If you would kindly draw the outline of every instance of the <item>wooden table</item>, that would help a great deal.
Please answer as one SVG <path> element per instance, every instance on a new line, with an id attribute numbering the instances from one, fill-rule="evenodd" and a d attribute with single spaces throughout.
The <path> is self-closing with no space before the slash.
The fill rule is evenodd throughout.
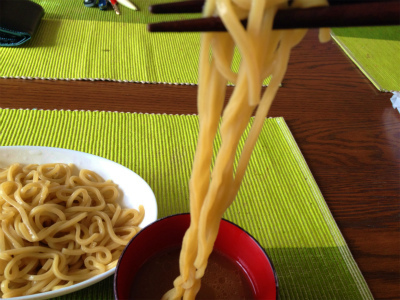
<path id="1" fill-rule="evenodd" d="M 331 211 L 375 298 L 380 299 L 400 299 L 400 142 L 400 113 L 392 108 L 390 100 L 391 93 L 379 93 L 334 42 L 319 44 L 316 30 L 309 32 L 305 39 L 293 52 L 287 74 L 270 112 L 271 117 L 283 116 L 292 132 L 320 188 Z M 179 114 L 196 114 L 196 86 L 107 82 L 44 80 L 0 79 L 0 108 L 22 108 L 87 110 Z M 229 87 L 228 96 L 233 91 Z"/>

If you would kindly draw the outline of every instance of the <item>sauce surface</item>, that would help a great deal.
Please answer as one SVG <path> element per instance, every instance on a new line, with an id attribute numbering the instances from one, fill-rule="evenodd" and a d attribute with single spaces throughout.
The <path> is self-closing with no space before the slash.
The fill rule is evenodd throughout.
<path id="1" fill-rule="evenodd" d="M 254 299 L 253 289 L 247 277 L 239 265 L 219 252 L 213 251 L 210 257 L 206 271 L 201 283 L 201 288 L 195 299 Z M 173 281 L 179 274 L 179 260 L 180 248 L 176 247 L 166 250 L 154 256 L 143 265 L 135 277 L 132 287 L 131 299 L 160 299 L 169 290 L 173 287 Z"/>

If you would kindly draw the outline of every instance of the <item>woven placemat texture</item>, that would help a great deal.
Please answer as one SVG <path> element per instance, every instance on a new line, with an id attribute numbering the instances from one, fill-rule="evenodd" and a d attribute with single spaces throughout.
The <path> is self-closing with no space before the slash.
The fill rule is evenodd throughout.
<path id="1" fill-rule="evenodd" d="M 372 299 L 371 293 L 348 248 L 291 133 L 283 118 L 268 118 L 265 123 L 254 151 L 238 197 L 223 217 L 244 228 L 258 240 L 272 260 L 278 276 L 280 299 Z M 0 109 L 0 146 L 27 145 L 57 147 L 81 151 L 107 158 L 128 167 L 146 180 L 155 193 L 158 205 L 160 218 L 173 214 L 189 211 L 189 196 L 188 185 L 198 133 L 198 115 L 161 115 L 109 112 L 21 110 Z M 93 286 L 58 299 L 113 299 L 112 277 Z M 221 144 L 217 136 L 216 147 Z"/>
<path id="2" fill-rule="evenodd" d="M 337 28 L 333 29 L 333 38 L 350 58 L 374 85 L 378 90 L 386 92 L 389 91 L 400 91 L 400 26 L 387 26 L 385 27 L 368 27 L 346 28 Z"/>
<path id="3" fill-rule="evenodd" d="M 148 33 L 146 27 L 147 23 L 199 17 L 199 14 L 150 14 L 147 6 L 172 0 L 135 0 L 134 3 L 139 7 L 140 11 L 133 11 L 119 4 L 121 15 L 117 16 L 112 9 L 101 11 L 97 8 L 86 8 L 81 0 L 33 0 L 44 8 L 45 14 L 35 34 L 31 40 L 19 47 L 0 47 L 0 77 L 9 78 L 76 79 L 127 81 L 147 83 L 198 84 L 198 62 L 200 46 L 200 33 Z M 240 54 L 235 51 L 232 69 L 237 72 L 240 62 Z M 267 79 L 264 84 L 268 83 Z"/>

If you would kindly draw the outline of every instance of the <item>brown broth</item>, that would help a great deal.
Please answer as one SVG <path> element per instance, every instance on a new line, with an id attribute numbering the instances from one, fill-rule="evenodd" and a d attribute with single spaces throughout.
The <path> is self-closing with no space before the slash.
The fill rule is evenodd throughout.
<path id="1" fill-rule="evenodd" d="M 208 299 L 254 299 L 252 286 L 247 277 L 239 265 L 219 252 L 214 251 L 210 257 L 206 271 L 201 283 L 201 288 L 196 298 L 197 300 Z M 179 260 L 180 248 L 171 248 L 154 256 L 145 263 L 136 275 L 132 287 L 131 299 L 161 299 L 164 293 L 172 288 L 174 279 L 179 275 Z"/>

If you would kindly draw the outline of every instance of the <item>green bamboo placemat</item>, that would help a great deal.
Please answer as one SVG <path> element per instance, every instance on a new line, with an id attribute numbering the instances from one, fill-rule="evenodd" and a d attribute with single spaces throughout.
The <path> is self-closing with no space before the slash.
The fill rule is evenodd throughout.
<path id="1" fill-rule="evenodd" d="M 375 86 L 379 91 L 400 91 L 400 26 L 387 26 L 385 27 L 369 27 L 347 28 L 337 28 L 333 29 L 333 38 L 358 67 Z"/>
<path id="2" fill-rule="evenodd" d="M 146 23 L 197 17 L 195 15 L 179 14 L 153 15 L 148 12 L 148 6 L 157 3 L 165 2 L 173 0 L 133 0 L 141 11 L 134 11 L 119 5 L 122 14 L 118 17 L 112 9 L 107 11 L 101 11 L 97 8 L 86 8 L 83 4 L 83 0 L 33 0 L 44 8 L 45 14 L 34 37 L 25 44 L 19 47 L 0 47 L 0 77 L 9 78 L 72 79 L 81 79 L 127 81 L 148 83 L 198 84 L 198 61 L 200 45 L 200 35 L 196 33 L 148 33 L 146 29 Z M 240 63 L 240 55 L 236 51 L 232 69 L 237 70 Z"/>
<path id="3" fill-rule="evenodd" d="M 290 131 L 283 118 L 271 118 L 266 120 L 258 142 L 256 146 L 240 191 L 236 200 L 224 216 L 247 230 L 260 242 L 273 261 L 279 280 L 280 299 L 372 299 L 372 295 L 347 246 Z M 155 193 L 159 209 L 159 217 L 189 211 L 188 183 L 198 133 L 198 117 L 194 115 L 158 115 L 110 112 L 21 110 L 0 109 L 0 145 L 31 145 L 57 147 L 87 152 L 113 160 L 133 170 L 147 181 Z M 112 277 L 93 286 L 59 299 L 113 299 Z M 217 137 L 216 146 L 221 143 Z"/>

